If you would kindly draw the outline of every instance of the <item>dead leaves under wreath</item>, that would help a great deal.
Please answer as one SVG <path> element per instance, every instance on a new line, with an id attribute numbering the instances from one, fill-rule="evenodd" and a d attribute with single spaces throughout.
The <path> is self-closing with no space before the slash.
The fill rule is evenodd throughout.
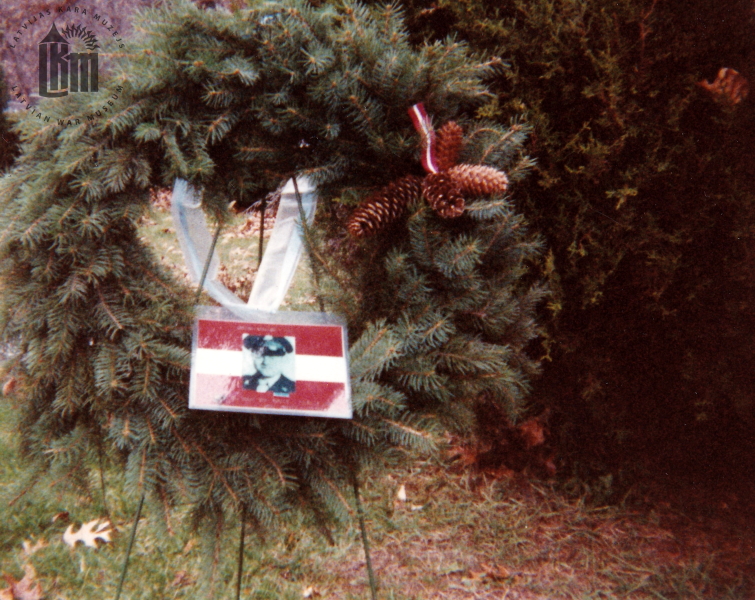
<path id="1" fill-rule="evenodd" d="M 37 575 L 34 567 L 29 563 L 24 566 L 24 577 L 20 580 L 16 580 L 11 576 L 6 574 L 3 576 L 6 583 L 9 587 L 0 591 L 0 600 L 41 600 L 45 597 L 41 586 L 37 580 Z"/>
<path id="2" fill-rule="evenodd" d="M 111 524 L 108 520 L 96 519 L 82 524 L 78 531 L 74 531 L 74 525 L 69 525 L 63 535 L 63 541 L 72 548 L 75 548 L 80 541 L 87 547 L 98 548 L 98 542 L 107 543 L 111 541 L 111 535 L 114 530 Z"/>

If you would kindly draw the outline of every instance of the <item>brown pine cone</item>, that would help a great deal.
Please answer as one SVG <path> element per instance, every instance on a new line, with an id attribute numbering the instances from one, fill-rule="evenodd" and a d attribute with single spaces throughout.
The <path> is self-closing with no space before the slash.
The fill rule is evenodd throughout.
<path id="1" fill-rule="evenodd" d="M 423 183 L 422 191 L 427 201 L 437 214 L 445 218 L 452 218 L 460 216 L 464 212 L 465 206 L 464 198 L 460 189 L 452 177 L 446 172 L 441 172 L 437 173 L 432 173 L 426 176 Z"/>
<path id="2" fill-rule="evenodd" d="M 350 234 L 355 237 L 362 237 L 374 234 L 380 229 L 399 219 L 404 213 L 409 203 L 419 198 L 422 192 L 422 179 L 413 175 L 408 175 L 392 182 L 363 201 L 352 214 L 347 224 L 347 228 Z"/>
<path id="3" fill-rule="evenodd" d="M 435 152 L 437 168 L 441 171 L 447 170 L 457 164 L 462 146 L 463 142 L 463 130 L 456 122 L 450 121 L 443 125 L 438 131 L 436 135 Z"/>
<path id="4" fill-rule="evenodd" d="M 505 173 L 495 168 L 481 165 L 475 165 L 461 164 L 451 168 L 446 172 L 458 186 L 462 193 L 466 196 L 488 196 L 506 193 L 509 181 Z"/>

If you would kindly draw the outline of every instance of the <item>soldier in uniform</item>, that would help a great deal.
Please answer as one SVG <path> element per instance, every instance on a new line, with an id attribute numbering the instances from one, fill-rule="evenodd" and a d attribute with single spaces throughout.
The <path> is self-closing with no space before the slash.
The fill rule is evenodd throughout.
<path id="1" fill-rule="evenodd" d="M 263 393 L 268 391 L 276 395 L 289 395 L 295 391 L 295 382 L 284 376 L 282 372 L 286 355 L 294 351 L 291 343 L 283 337 L 263 336 L 250 336 L 244 338 L 243 345 L 252 352 L 257 373 L 243 376 L 243 388 Z"/>

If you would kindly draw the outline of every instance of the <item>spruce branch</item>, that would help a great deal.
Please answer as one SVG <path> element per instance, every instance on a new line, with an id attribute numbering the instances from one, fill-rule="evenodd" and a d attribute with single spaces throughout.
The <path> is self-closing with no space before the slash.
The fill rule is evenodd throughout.
<path id="1" fill-rule="evenodd" d="M 285 517 L 291 508 L 310 510 L 317 520 L 353 514 L 343 490 L 352 469 L 398 445 L 430 452 L 437 423 L 470 411 L 461 390 L 490 390 L 501 403 L 517 395 L 507 381 L 487 379 L 494 352 L 475 359 L 453 353 L 455 338 L 497 331 L 495 343 L 523 342 L 535 329 L 531 316 L 537 293 L 519 301 L 518 279 L 536 249 L 500 223 L 510 216 L 500 206 L 478 204 L 470 217 L 451 223 L 424 207 L 415 172 L 416 137 L 406 116 L 407 105 L 424 100 L 444 119 L 460 117 L 486 94 L 482 79 L 490 70 L 460 44 L 449 42 L 412 48 L 397 5 L 374 9 L 352 2 L 314 6 L 294 0 L 255 5 L 235 15 L 200 10 L 186 2 L 150 11 L 139 26 L 143 51 L 124 55 L 118 64 L 121 106 L 103 122 L 61 130 L 24 124 L 24 153 L 0 186 L 0 275 L 4 284 L 0 318 L 3 340 L 17 340 L 24 357 L 17 367 L 24 386 L 22 440 L 30 458 L 55 468 L 54 475 L 85 469 L 94 446 L 124 460 L 129 488 L 142 493 L 158 513 L 166 515 L 175 502 L 186 501 L 207 546 L 211 579 L 228 514 L 238 509 L 261 524 Z M 273 416 L 249 419 L 237 414 L 198 414 L 186 407 L 193 314 L 192 294 L 162 268 L 139 238 L 137 221 L 146 208 L 149 188 L 181 176 L 204 188 L 203 207 L 223 221 L 230 198 L 244 204 L 273 189 L 293 173 L 308 173 L 322 195 L 317 227 L 302 227 L 321 299 L 347 317 L 353 342 L 350 353 L 355 417 L 353 422 Z M 387 213 L 402 213 L 391 223 L 396 239 L 365 241 L 363 246 L 343 239 L 343 202 L 354 189 L 365 196 L 402 177 L 411 183 L 406 197 Z M 83 96 L 55 104 L 60 116 L 85 115 L 98 107 Z M 512 298 L 492 292 L 493 284 L 510 286 Z M 523 357 L 506 364 L 526 370 Z M 447 162 L 457 160 L 450 143 Z M 464 372 L 463 382 L 447 375 Z"/>
<path id="2" fill-rule="evenodd" d="M 392 328 L 386 325 L 385 321 L 379 321 L 368 324 L 358 341 L 351 346 L 349 353 L 351 373 L 352 378 L 357 381 L 365 380 L 376 377 L 401 355 L 401 343 L 395 335 Z"/>

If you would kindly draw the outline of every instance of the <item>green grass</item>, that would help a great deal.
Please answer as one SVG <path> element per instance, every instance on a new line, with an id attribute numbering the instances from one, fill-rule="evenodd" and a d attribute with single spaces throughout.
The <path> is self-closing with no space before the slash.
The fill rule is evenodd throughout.
<path id="1" fill-rule="evenodd" d="M 406 457 L 401 466 L 365 475 L 363 495 L 380 600 L 415 600 L 672 599 L 746 599 L 755 597 L 755 552 L 752 539 L 742 532 L 719 536 L 707 524 L 694 522 L 664 505 L 640 513 L 621 506 L 592 506 L 579 498 L 569 498 L 545 483 L 534 483 L 518 477 L 487 481 L 483 477 L 440 461 Z M 30 564 L 47 600 L 114 599 L 138 499 L 126 495 L 118 471 L 107 471 L 104 500 L 97 468 L 83 490 L 59 481 L 53 488 L 44 481 L 21 495 L 25 466 L 17 452 L 14 398 L 0 398 L 0 573 L 19 581 Z M 261 532 L 247 531 L 241 597 L 248 600 L 293 600 L 302 598 L 365 599 L 370 597 L 360 534 L 355 521 L 333 532 L 333 544 L 304 520 Z M 239 527 L 231 523 L 220 561 L 220 578 L 212 591 L 202 590 L 203 561 L 198 539 L 189 529 L 178 506 L 166 529 L 148 505 L 140 522 L 122 600 L 234 598 Z M 253 277 L 258 237 L 243 216 L 229 227 L 218 247 L 230 281 Z M 144 234 L 167 265 L 180 270 L 182 262 L 167 213 L 159 208 L 143 223 Z M 80 545 L 72 549 L 62 541 L 65 528 L 109 515 L 118 531 L 112 542 L 95 549 Z M 308 275 L 304 266 L 288 299 L 288 308 L 313 308 Z M 7 591 L 0 582 L 0 600 L 15 598 Z M 407 492 L 406 502 L 396 498 L 401 485 Z"/>
<path id="2" fill-rule="evenodd" d="M 259 248 L 260 216 L 258 212 L 238 213 L 223 230 L 216 246 L 216 252 L 221 264 L 219 279 L 244 301 L 248 299 L 257 270 L 259 258 Z M 141 228 L 144 240 L 155 248 L 156 260 L 174 272 L 178 278 L 194 289 L 197 285 L 189 279 L 183 257 L 178 243 L 165 196 L 164 191 L 161 200 L 155 204 L 150 214 L 142 219 Z M 311 273 L 306 255 L 304 252 L 293 282 L 280 310 L 315 310 L 316 300 L 312 292 Z M 274 218 L 268 210 L 265 227 L 264 244 L 266 245 L 274 223 Z M 209 297 L 205 296 L 202 303 L 214 303 Z"/>
<path id="3" fill-rule="evenodd" d="M 745 540 L 727 556 L 699 534 L 693 545 L 661 523 L 657 514 L 639 514 L 620 507 L 591 507 L 577 499 L 568 499 L 544 484 L 533 484 L 515 479 L 487 482 L 434 461 L 408 463 L 367 479 L 363 491 L 374 566 L 380 582 L 379 597 L 384 600 L 606 598 L 744 599 L 751 597 L 754 581 L 740 568 L 752 563 L 752 548 L 748 554 Z M 85 494 L 71 489 L 34 488 L 12 504 L 24 465 L 16 453 L 12 402 L 5 399 L 0 406 L 0 499 L 3 510 L 0 538 L 2 572 L 18 580 L 24 575 L 24 566 L 32 564 L 47 600 L 114 598 L 136 506 L 135 499 L 125 497 L 117 472 L 107 472 L 107 505 L 119 533 L 112 542 L 95 549 L 80 545 L 71 550 L 61 538 L 69 523 L 79 524 L 106 515 L 96 475 Z M 242 589 L 243 599 L 298 599 L 309 589 L 313 598 L 369 599 L 361 540 L 356 522 L 333 532 L 333 545 L 302 521 L 270 530 L 259 535 L 248 529 Z M 140 524 L 122 599 L 234 598 L 239 526 L 230 527 L 220 565 L 221 576 L 213 592 L 199 592 L 203 569 L 199 543 L 182 521 L 180 506 L 172 517 L 167 535 L 147 507 Z M 44 545 L 30 555 L 24 548 L 24 542 Z M 399 502 L 395 493 L 403 484 L 408 500 Z M 52 519 L 65 510 L 69 520 Z"/>

